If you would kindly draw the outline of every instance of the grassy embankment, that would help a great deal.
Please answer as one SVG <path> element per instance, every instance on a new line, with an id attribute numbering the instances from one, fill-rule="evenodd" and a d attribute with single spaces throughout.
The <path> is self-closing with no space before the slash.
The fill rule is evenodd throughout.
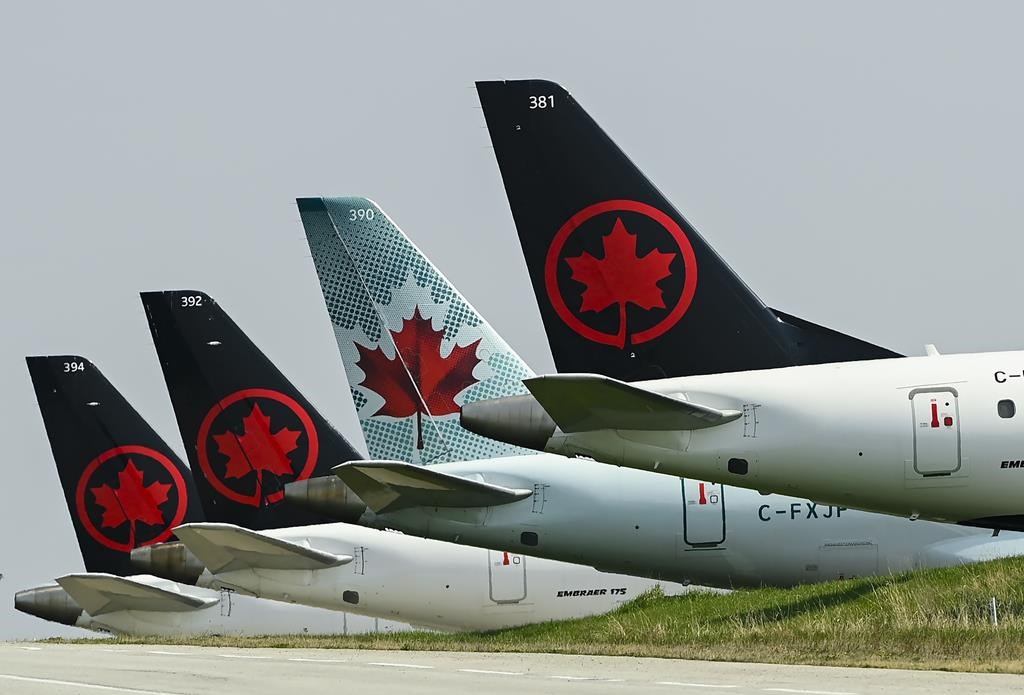
<path id="1" fill-rule="evenodd" d="M 422 632 L 328 638 L 304 636 L 285 637 L 181 639 L 178 643 L 242 647 L 280 647 L 542 652 L 812 664 L 942 669 L 1024 673 L 1024 557 L 961 567 L 790 588 L 738 591 L 728 595 L 694 594 L 671 598 L 651 594 L 640 597 L 609 614 L 585 619 L 547 623 L 487 633 L 436 634 Z M 989 604 L 991 596 L 997 599 L 999 625 L 991 625 Z M 123 643 L 154 643 L 154 639 L 120 638 Z M 161 644 L 176 643 L 160 637 Z"/>

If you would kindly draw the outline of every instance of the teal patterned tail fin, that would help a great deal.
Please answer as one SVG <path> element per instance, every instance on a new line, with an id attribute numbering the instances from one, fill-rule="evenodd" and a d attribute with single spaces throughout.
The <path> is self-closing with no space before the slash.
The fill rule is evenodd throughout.
<path id="1" fill-rule="evenodd" d="M 522 381 L 533 372 L 376 204 L 363 197 L 297 199 L 299 210 L 371 458 L 401 460 L 427 464 L 522 454 L 524 450 L 476 435 L 459 426 L 459 408 L 467 402 L 525 393 Z"/>

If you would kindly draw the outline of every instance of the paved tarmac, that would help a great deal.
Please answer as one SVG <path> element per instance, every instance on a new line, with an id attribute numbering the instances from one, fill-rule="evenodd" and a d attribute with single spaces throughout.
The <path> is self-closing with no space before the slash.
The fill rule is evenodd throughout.
<path id="1" fill-rule="evenodd" d="M 1016 693 L 1024 692 L 1024 676 L 686 661 L 680 660 L 528 654 L 282 649 L 236 649 L 226 648 L 0 643 L 0 692 L 9 695 L 79 693 L 145 695 L 277 695 L 310 692 L 392 692 L 499 695 L 529 692 L 573 692 L 581 695 L 640 692 L 725 692 L 739 694 L 831 695 Z"/>

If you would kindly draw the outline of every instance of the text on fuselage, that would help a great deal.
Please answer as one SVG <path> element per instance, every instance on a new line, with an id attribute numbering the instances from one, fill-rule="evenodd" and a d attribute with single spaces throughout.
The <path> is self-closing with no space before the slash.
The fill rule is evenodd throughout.
<path id="1" fill-rule="evenodd" d="M 795 502 L 777 509 L 767 504 L 761 505 L 758 509 L 758 517 L 765 522 L 769 521 L 774 517 L 788 518 L 792 520 L 801 519 L 827 519 L 840 518 L 842 511 L 847 511 L 846 507 L 827 505 L 822 505 L 808 501 L 800 503 Z"/>
<path id="2" fill-rule="evenodd" d="M 599 589 L 560 590 L 556 594 L 557 598 L 570 597 L 600 596 L 607 595 L 626 595 L 628 589 L 624 588 L 603 588 Z"/>

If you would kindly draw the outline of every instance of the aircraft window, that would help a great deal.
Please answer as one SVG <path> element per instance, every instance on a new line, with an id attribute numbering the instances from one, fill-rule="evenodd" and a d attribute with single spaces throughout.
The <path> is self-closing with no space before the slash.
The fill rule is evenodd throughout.
<path id="1" fill-rule="evenodd" d="M 528 546 L 537 546 L 539 541 L 538 534 L 535 532 L 523 532 L 521 535 L 521 544 Z"/>
<path id="2" fill-rule="evenodd" d="M 345 590 L 342 597 L 345 602 L 355 605 L 359 603 L 359 594 L 357 591 Z"/>
<path id="3" fill-rule="evenodd" d="M 728 460 L 727 468 L 730 473 L 741 475 L 746 475 L 748 471 L 748 464 L 747 460 L 740 458 L 732 458 Z"/>
<path id="4" fill-rule="evenodd" d="M 1010 418 L 1014 417 L 1016 410 L 1014 400 L 1005 399 L 999 401 L 997 405 L 997 412 L 1001 418 Z"/>

